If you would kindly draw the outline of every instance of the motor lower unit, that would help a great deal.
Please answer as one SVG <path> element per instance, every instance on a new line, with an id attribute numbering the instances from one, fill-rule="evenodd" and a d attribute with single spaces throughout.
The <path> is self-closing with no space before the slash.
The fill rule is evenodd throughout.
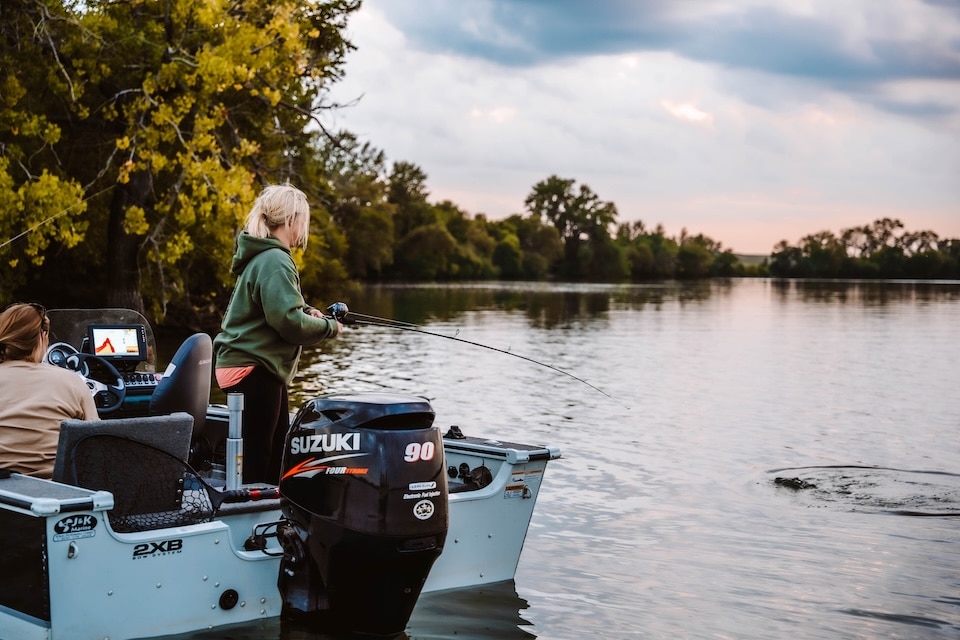
<path id="1" fill-rule="evenodd" d="M 427 400 L 413 396 L 387 394 L 331 395 L 310 400 L 301 407 L 286 437 L 280 484 L 281 506 L 286 522 L 281 526 L 280 537 L 284 550 L 278 581 L 285 617 L 325 630 L 387 636 L 399 634 L 404 630 L 430 570 L 443 549 L 448 527 L 447 480 L 441 434 L 433 424 L 435 413 Z"/>

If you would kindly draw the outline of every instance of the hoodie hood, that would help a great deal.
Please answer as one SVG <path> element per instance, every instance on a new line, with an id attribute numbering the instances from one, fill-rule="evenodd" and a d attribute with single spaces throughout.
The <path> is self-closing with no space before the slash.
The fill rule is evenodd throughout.
<path id="1" fill-rule="evenodd" d="M 281 249 L 288 254 L 291 253 L 289 247 L 279 240 L 271 236 L 267 238 L 260 238 L 253 236 L 244 230 L 237 236 L 236 251 L 232 261 L 231 270 L 234 275 L 239 275 L 251 259 L 263 252 L 270 249 L 277 248 Z"/>

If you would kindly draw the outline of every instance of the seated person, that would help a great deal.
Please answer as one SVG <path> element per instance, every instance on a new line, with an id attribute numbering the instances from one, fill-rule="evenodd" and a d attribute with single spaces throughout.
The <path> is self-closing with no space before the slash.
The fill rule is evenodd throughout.
<path id="1" fill-rule="evenodd" d="M 58 444 L 60 424 L 65 419 L 99 420 L 92 394 L 81 377 L 72 371 L 41 362 L 48 347 L 49 320 L 43 306 L 26 303 L 13 303 L 0 314 L 0 468 L 36 477 L 51 478 Z"/>

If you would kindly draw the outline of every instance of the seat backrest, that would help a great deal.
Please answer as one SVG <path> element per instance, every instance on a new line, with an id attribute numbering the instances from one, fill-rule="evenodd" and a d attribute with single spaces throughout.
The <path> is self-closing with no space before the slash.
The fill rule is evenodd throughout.
<path id="1" fill-rule="evenodd" d="M 160 415 L 183 411 L 192 416 L 195 436 L 199 436 L 203 431 L 211 391 L 213 350 L 211 337 L 204 333 L 196 333 L 187 338 L 181 345 L 171 360 L 161 380 L 152 394 L 149 411 L 151 415 Z"/>
<path id="2" fill-rule="evenodd" d="M 183 486 L 183 463 L 188 457 L 191 443 L 193 418 L 184 411 L 170 415 L 115 419 L 98 421 L 66 420 L 61 423 L 53 480 L 90 489 L 111 491 L 115 498 L 115 512 L 119 515 L 150 513 L 180 509 Z M 131 452 L 137 449 L 100 446 L 109 440 L 119 443 L 141 443 L 142 450 L 159 450 L 168 454 L 158 463 L 155 458 L 148 459 Z"/>

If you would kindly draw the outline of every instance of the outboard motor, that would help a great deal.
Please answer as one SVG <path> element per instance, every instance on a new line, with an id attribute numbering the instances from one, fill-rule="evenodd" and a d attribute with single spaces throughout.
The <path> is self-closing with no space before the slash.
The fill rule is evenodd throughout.
<path id="1" fill-rule="evenodd" d="M 283 617 L 329 631 L 394 636 L 403 632 L 431 568 L 443 549 L 448 527 L 447 479 L 440 431 L 433 424 L 435 414 L 428 401 L 420 397 L 386 394 L 324 396 L 304 403 L 287 434 L 280 481 L 281 507 L 288 522 L 279 535 L 285 551 L 277 584 L 283 599 Z"/>

